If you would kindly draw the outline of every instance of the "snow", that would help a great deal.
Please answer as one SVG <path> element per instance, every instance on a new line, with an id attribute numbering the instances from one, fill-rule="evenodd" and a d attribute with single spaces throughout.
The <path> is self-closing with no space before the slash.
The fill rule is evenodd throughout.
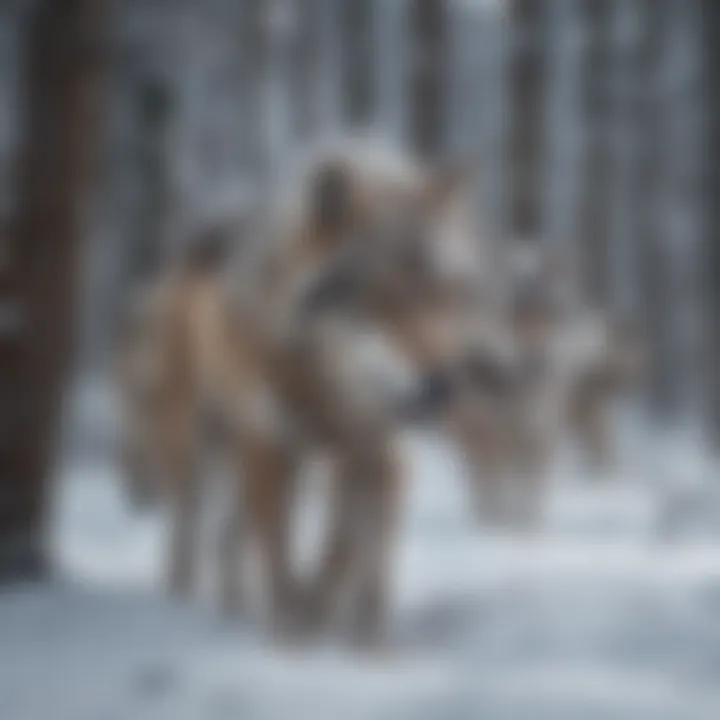
<path id="1" fill-rule="evenodd" d="M 407 438 L 411 480 L 398 549 L 390 650 L 376 655 L 356 655 L 328 640 L 310 648 L 273 648 L 260 626 L 220 620 L 210 605 L 182 606 L 164 598 L 161 583 L 163 528 L 158 517 L 132 515 L 125 506 L 114 468 L 97 458 L 69 463 L 61 475 L 52 541 L 62 580 L 39 587 L 22 587 L 0 596 L 0 694 L 3 720 L 34 720 L 234 718 L 427 718 L 711 720 L 720 716 L 720 548 L 713 534 L 687 536 L 682 542 L 664 543 L 655 530 L 663 514 L 663 497 L 629 460 L 627 471 L 612 479 L 581 480 L 569 461 L 556 473 L 547 531 L 534 537 L 486 532 L 475 526 L 464 503 L 463 478 L 451 449 L 434 437 Z"/>

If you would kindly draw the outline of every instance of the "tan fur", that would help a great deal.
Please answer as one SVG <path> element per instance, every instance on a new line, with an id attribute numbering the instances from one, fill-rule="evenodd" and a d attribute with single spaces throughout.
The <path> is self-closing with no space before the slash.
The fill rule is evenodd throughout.
<path id="1" fill-rule="evenodd" d="M 223 551 L 224 602 L 230 609 L 239 605 L 242 591 L 236 565 L 243 524 L 258 536 L 274 618 L 281 623 L 299 612 L 301 594 L 289 563 L 288 517 L 298 465 L 309 452 L 322 451 L 334 458 L 335 516 L 324 556 L 305 596 L 306 619 L 327 620 L 342 586 L 355 575 L 355 628 L 363 640 L 379 637 L 389 593 L 389 568 L 400 478 L 394 445 L 395 425 L 390 404 L 358 366 L 365 327 L 397 346 L 418 374 L 445 360 L 453 346 L 441 331 L 449 318 L 442 290 L 454 280 L 440 273 L 431 239 L 412 235 L 419 216 L 432 225 L 443 202 L 425 172 L 408 162 L 376 167 L 366 152 L 336 155 L 331 182 L 318 190 L 326 217 L 311 212 L 315 196 L 306 191 L 329 161 L 317 159 L 287 202 L 278 205 L 271 220 L 246 247 L 237 265 L 226 264 L 222 273 L 185 267 L 167 273 L 162 321 L 157 337 L 160 355 L 166 359 L 162 401 L 153 416 L 154 436 L 169 504 L 173 512 L 169 572 L 172 588 L 185 593 L 194 585 L 199 483 L 196 465 L 199 425 L 208 412 L 223 421 L 232 440 L 241 477 Z M 355 273 L 355 257 L 364 259 L 353 281 L 361 291 L 349 300 L 308 315 L 302 309 L 307 289 L 335 267 Z M 400 240 L 413 257 L 416 247 L 423 253 L 422 273 L 395 251 Z M 338 221 L 332 203 L 346 190 L 349 213 Z M 438 294 L 425 298 L 428 288 Z"/>

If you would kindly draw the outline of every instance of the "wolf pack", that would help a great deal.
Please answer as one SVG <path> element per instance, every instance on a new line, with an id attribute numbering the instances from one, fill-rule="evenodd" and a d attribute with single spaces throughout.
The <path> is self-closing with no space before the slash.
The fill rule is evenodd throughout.
<path id="1" fill-rule="evenodd" d="M 542 529 L 553 461 L 569 438 L 592 469 L 614 463 L 610 415 L 616 399 L 643 381 L 642 338 L 621 318 L 587 300 L 567 254 L 531 238 L 505 240 L 490 253 L 479 229 L 474 191 L 476 168 L 455 162 L 427 163 L 379 139 L 348 138 L 307 152 L 264 197 L 229 222 L 210 223 L 190 234 L 156 276 L 133 291 L 118 328 L 114 373 L 121 411 L 121 457 L 125 486 L 134 502 L 159 501 L 168 514 L 167 583 L 173 594 L 195 596 L 200 586 L 202 504 L 213 482 L 207 458 L 223 456 L 227 467 L 222 519 L 212 553 L 218 603 L 224 613 L 243 620 L 255 582 L 249 582 L 248 553 L 261 580 L 262 616 L 277 639 L 316 637 L 332 629 L 362 646 L 382 644 L 387 637 L 393 575 L 393 552 L 408 481 L 402 436 L 407 429 L 442 433 L 455 446 L 466 470 L 468 511 L 479 523 L 531 533 Z M 307 468 L 320 459 L 326 477 L 318 498 L 327 518 L 309 568 L 297 568 L 295 515 L 307 496 Z"/>

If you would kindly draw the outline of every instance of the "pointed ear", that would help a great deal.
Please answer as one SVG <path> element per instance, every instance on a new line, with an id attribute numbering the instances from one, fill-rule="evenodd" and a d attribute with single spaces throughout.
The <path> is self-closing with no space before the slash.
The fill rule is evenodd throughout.
<path id="1" fill-rule="evenodd" d="M 478 175 L 477 163 L 472 159 L 458 160 L 446 161 L 431 170 L 425 198 L 428 207 L 437 210 L 443 209 L 455 199 L 471 188 Z"/>
<path id="2" fill-rule="evenodd" d="M 351 168 L 344 161 L 337 159 L 330 159 L 325 161 L 317 167 L 311 179 L 310 196 L 310 218 L 315 231 L 326 237 L 334 237 L 346 230 L 352 222 L 354 217 L 355 194 Z"/>

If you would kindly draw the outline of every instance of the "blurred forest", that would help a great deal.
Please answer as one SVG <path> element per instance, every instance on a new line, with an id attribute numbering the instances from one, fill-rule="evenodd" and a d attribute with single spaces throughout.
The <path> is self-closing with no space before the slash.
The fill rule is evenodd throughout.
<path id="1" fill-rule="evenodd" d="M 29 368 L 17 355 L 5 297 L 2 314 L 2 453 L 0 457 L 0 526 L 9 538 L 27 525 L 35 529 L 42 504 L 47 448 L 70 353 L 74 248 L 82 234 L 86 239 L 77 303 L 80 327 L 77 366 L 80 378 L 100 376 L 106 370 L 117 313 L 131 287 L 154 272 L 190 230 L 219 217 L 231 217 L 281 172 L 283 158 L 302 142 L 353 128 L 373 127 L 428 157 L 471 156 L 479 163 L 478 212 L 486 238 L 501 248 L 504 237 L 523 236 L 564 248 L 580 260 L 586 291 L 595 301 L 641 323 L 651 341 L 651 370 L 647 393 L 647 415 L 656 427 L 691 426 L 701 436 L 720 444 L 720 215 L 718 211 L 718 57 L 720 14 L 715 0 L 60 0 L 3 0 L 0 4 L 0 217 L 4 229 L 3 292 L 11 299 L 16 283 L 29 282 L 5 256 L 26 237 L 35 238 L 26 260 L 37 294 L 36 355 L 46 360 Z M 95 153 L 92 177 L 79 156 Z M 80 108 L 97 89 L 97 108 Z M 39 211 L 49 195 L 58 200 Z"/>

